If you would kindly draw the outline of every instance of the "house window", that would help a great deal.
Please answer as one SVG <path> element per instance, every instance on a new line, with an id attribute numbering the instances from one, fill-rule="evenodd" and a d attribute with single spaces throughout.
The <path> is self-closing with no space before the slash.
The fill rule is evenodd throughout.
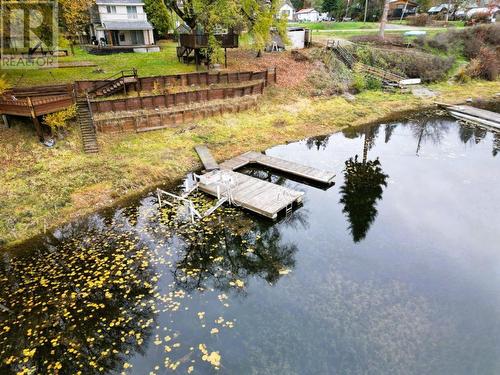
<path id="1" fill-rule="evenodd" d="M 125 42 L 125 34 L 121 33 L 120 32 L 119 38 L 121 42 Z"/>
<path id="2" fill-rule="evenodd" d="M 116 14 L 116 6 L 106 6 L 107 12 L 108 13 L 112 14 Z"/>
<path id="3" fill-rule="evenodd" d="M 131 19 L 136 19 L 138 18 L 137 13 L 137 7 L 133 6 L 127 6 L 127 10 L 128 18 Z"/>

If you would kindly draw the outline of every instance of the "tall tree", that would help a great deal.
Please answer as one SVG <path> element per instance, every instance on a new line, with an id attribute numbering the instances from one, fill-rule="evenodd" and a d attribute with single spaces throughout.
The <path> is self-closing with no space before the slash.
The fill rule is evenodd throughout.
<path id="1" fill-rule="evenodd" d="M 340 16 L 344 7 L 344 1 L 342 0 L 324 0 L 322 5 L 321 10 L 330 14 L 337 18 Z"/>
<path id="2" fill-rule="evenodd" d="M 90 23 L 90 9 L 94 3 L 94 0 L 60 0 L 59 2 L 62 22 L 70 40 L 75 41 L 85 32 Z"/>
<path id="3" fill-rule="evenodd" d="M 384 39 L 385 37 L 385 29 L 388 17 L 389 7 L 390 0 L 385 0 L 384 5 L 383 11 L 380 23 L 379 36 L 380 39 Z"/>
<path id="4" fill-rule="evenodd" d="M 202 30 L 203 32 L 211 34 L 218 28 L 233 28 L 242 26 L 246 26 L 253 38 L 255 48 L 259 50 L 263 48 L 271 39 L 271 29 L 275 27 L 282 36 L 286 36 L 286 19 L 281 19 L 276 17 L 277 12 L 281 4 L 281 0 L 184 0 L 181 7 L 177 0 L 164 0 L 166 7 L 173 11 L 193 30 Z M 211 45 L 211 49 L 218 46 Z"/>
<path id="5" fill-rule="evenodd" d="M 157 36 L 163 36 L 168 33 L 170 29 L 172 29 L 174 25 L 173 19 L 171 12 L 167 8 L 163 0 L 144 0 L 144 10 L 147 15 L 148 20 L 150 21 L 154 28 L 154 32 L 155 32 Z"/>

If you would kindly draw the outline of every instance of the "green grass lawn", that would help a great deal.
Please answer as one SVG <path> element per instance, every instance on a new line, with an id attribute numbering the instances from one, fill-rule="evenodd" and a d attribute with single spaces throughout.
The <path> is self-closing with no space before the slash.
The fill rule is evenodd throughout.
<path id="1" fill-rule="evenodd" d="M 351 22 L 303 22 L 297 23 L 297 22 L 287 24 L 290 26 L 298 26 L 310 28 L 312 30 L 339 30 L 362 29 L 374 29 L 378 28 L 378 23 L 366 22 L 367 23 L 361 22 L 353 21 Z"/>
<path id="2" fill-rule="evenodd" d="M 371 29 L 367 30 L 335 30 L 320 32 L 313 32 L 313 41 L 320 42 L 329 39 L 333 38 L 337 38 L 348 39 L 355 36 L 370 35 L 376 35 L 379 29 Z M 408 30 L 385 30 L 385 35 L 403 35 Z M 444 28 L 440 29 L 435 29 L 427 30 L 427 36 L 432 36 L 438 33 L 447 31 L 447 29 Z M 413 39 L 410 36 L 409 39 Z"/>
<path id="3" fill-rule="evenodd" d="M 146 76 L 163 75 L 194 71 L 195 65 L 189 65 L 178 62 L 176 55 L 176 44 L 172 42 L 161 43 L 161 51 L 153 53 L 121 53 L 109 55 L 92 55 L 80 48 L 75 48 L 75 55 L 66 57 L 59 58 L 60 63 L 68 62 L 83 61 L 96 63 L 99 66 L 91 67 L 77 67 L 73 68 L 6 70 L 0 71 L 10 85 L 23 86 L 53 84 L 72 82 L 76 80 L 97 79 L 104 79 L 121 70 L 137 68 L 139 76 Z M 98 68 L 105 72 L 100 73 L 94 72 Z"/>

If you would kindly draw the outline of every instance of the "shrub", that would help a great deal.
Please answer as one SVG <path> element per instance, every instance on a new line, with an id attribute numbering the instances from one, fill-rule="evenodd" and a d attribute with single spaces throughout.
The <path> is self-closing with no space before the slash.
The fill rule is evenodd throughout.
<path id="1" fill-rule="evenodd" d="M 69 120 L 70 120 L 76 117 L 77 113 L 76 105 L 72 105 L 66 109 L 55 113 L 47 114 L 44 118 L 42 122 L 51 128 L 52 134 L 56 135 L 60 134 L 61 130 L 66 130 L 69 125 Z"/>
<path id="2" fill-rule="evenodd" d="M 467 67 L 461 67 L 458 71 L 455 76 L 455 80 L 461 83 L 466 83 L 470 81 L 471 80 L 471 76 L 468 73 Z"/>
<path id="3" fill-rule="evenodd" d="M 486 47 L 482 47 L 479 52 L 478 57 L 480 69 L 480 77 L 491 81 L 495 81 L 498 75 L 499 63 L 500 56 L 496 52 L 491 49 Z"/>
<path id="4" fill-rule="evenodd" d="M 367 76 L 365 79 L 365 85 L 367 90 L 374 90 L 374 91 L 383 89 L 382 88 L 382 81 L 376 78 L 371 76 Z"/>
<path id="5" fill-rule="evenodd" d="M 366 84 L 365 77 L 362 75 L 358 73 L 356 73 L 355 75 L 354 73 L 352 84 L 353 89 L 357 92 L 361 92 L 365 90 L 366 88 Z"/>
<path id="6" fill-rule="evenodd" d="M 312 75 L 309 75 L 308 80 L 313 89 L 312 95 L 330 95 L 342 93 L 348 91 L 350 83 L 352 79 L 352 72 L 340 61 L 328 54 L 323 60 L 323 64 L 313 71 Z"/>
<path id="7" fill-rule="evenodd" d="M 432 20 L 431 21 L 431 17 L 428 14 L 424 13 L 420 14 L 418 14 L 414 16 L 411 16 L 407 17 L 408 24 L 412 26 L 426 26 L 430 24 Z"/>
<path id="8" fill-rule="evenodd" d="M 465 74 L 472 78 L 477 78 L 480 76 L 481 72 L 481 61 L 477 58 L 474 59 L 473 58 L 465 68 Z"/>
<path id="9" fill-rule="evenodd" d="M 490 22 L 490 14 L 487 12 L 480 12 L 473 14 L 467 23 L 468 26 L 473 25 L 481 24 L 485 24 Z"/>
<path id="10" fill-rule="evenodd" d="M 411 78 L 420 78 L 425 82 L 437 81 L 446 77 L 447 73 L 452 67 L 455 61 L 454 57 L 445 57 L 437 56 L 421 52 L 417 53 L 409 51 L 395 51 L 372 49 L 367 49 L 362 47 L 357 50 L 357 57 L 365 64 L 381 68 L 397 74 L 405 75 Z"/>
<path id="11" fill-rule="evenodd" d="M 6 91 L 9 87 L 8 83 L 5 80 L 3 76 L 0 76 L 0 95 L 2 95 L 4 91 Z"/>

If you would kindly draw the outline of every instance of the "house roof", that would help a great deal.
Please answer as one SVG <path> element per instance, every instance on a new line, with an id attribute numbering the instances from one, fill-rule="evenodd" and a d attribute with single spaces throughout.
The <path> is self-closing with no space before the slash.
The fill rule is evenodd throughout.
<path id="1" fill-rule="evenodd" d="M 96 4 L 99 5 L 129 5 L 133 4 L 140 5 L 144 5 L 144 2 L 141 0 L 96 0 Z"/>
<path id="2" fill-rule="evenodd" d="M 152 30 L 153 28 L 149 22 L 145 21 L 114 21 L 112 22 L 103 22 L 102 25 L 105 30 L 120 30 L 124 31 L 129 30 Z"/>
<path id="3" fill-rule="evenodd" d="M 407 3 L 408 6 L 413 6 L 415 7 L 419 4 L 414 1 L 408 0 L 410 1 L 402 0 L 390 0 L 389 2 L 391 5 L 396 3 L 400 3 L 405 4 Z"/>
<path id="4" fill-rule="evenodd" d="M 296 14 L 304 14 L 314 12 L 318 12 L 313 8 L 306 8 L 302 9 L 296 12 Z"/>
<path id="5" fill-rule="evenodd" d="M 281 7 L 285 6 L 286 5 L 287 5 L 293 9 L 295 9 L 293 5 L 290 0 L 286 0 L 282 3 Z"/>
<path id="6" fill-rule="evenodd" d="M 442 10 L 446 10 L 448 9 L 448 5 L 446 4 L 442 4 L 435 6 L 431 7 L 428 11 L 428 13 L 438 13 L 442 11 Z"/>

